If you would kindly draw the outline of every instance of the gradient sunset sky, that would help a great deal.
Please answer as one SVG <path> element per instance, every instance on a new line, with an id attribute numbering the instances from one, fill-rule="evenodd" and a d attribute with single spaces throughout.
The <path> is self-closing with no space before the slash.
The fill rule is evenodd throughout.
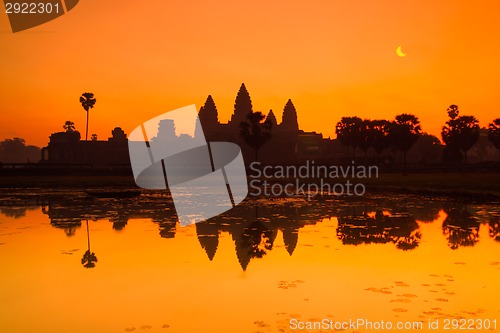
<path id="1" fill-rule="evenodd" d="M 446 109 L 451 104 L 458 104 L 462 114 L 474 114 L 483 127 L 500 115 L 498 104 L 500 97 L 500 1 L 421 1 L 350 1 L 346 0 L 314 1 L 114 1 L 82 0 L 72 11 L 44 25 L 19 33 L 12 33 L 4 9 L 0 15 L 1 74 L 0 105 L 1 111 L 0 140 L 20 136 L 30 144 L 45 146 L 51 133 L 61 130 L 66 119 L 74 121 L 78 130 L 85 136 L 85 113 L 78 100 L 82 92 L 89 91 L 96 95 L 97 104 L 90 114 L 89 134 L 96 133 L 100 139 L 108 139 L 114 126 L 120 126 L 128 133 L 139 124 L 164 112 L 190 104 L 202 105 L 209 94 L 213 96 L 222 122 L 227 122 L 233 111 L 234 99 L 242 82 L 246 83 L 256 111 L 274 111 L 279 121 L 286 101 L 291 98 L 297 109 L 301 130 L 321 132 L 333 139 L 335 124 L 343 116 L 392 119 L 398 113 L 413 113 L 419 117 L 424 131 L 437 135 L 447 118 Z M 395 52 L 399 44 L 407 56 L 401 59 Z"/>

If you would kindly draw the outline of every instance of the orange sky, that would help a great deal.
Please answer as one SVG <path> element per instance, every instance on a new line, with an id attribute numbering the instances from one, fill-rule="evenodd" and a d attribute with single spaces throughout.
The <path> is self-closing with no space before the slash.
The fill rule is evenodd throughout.
<path id="1" fill-rule="evenodd" d="M 77 101 L 83 91 L 95 92 L 97 103 L 90 115 L 89 135 L 97 132 L 99 139 L 107 139 L 115 126 L 120 126 L 128 133 L 140 123 L 166 111 L 189 104 L 203 105 L 207 95 L 212 94 L 219 111 L 219 119 L 225 123 L 232 113 L 235 96 L 241 82 L 246 82 L 255 110 L 267 112 L 272 108 L 280 121 L 283 108 L 288 98 L 292 99 L 297 109 L 301 128 L 308 131 L 314 130 L 333 137 L 335 124 L 342 116 L 355 115 L 365 118 L 391 118 L 400 113 L 414 113 L 420 118 L 424 131 L 437 135 L 447 118 L 446 109 L 452 103 L 459 105 L 463 114 L 475 114 L 483 126 L 500 115 L 497 106 L 500 86 L 499 1 L 489 1 L 421 1 L 358 1 L 339 0 L 319 1 L 169 1 L 114 1 L 82 0 L 71 12 L 44 25 L 13 35 L 6 14 L 0 14 L 1 75 L 0 98 L 0 140 L 16 136 L 25 138 L 28 144 L 46 146 L 50 133 L 62 130 L 65 120 L 73 120 L 83 136 L 85 132 L 85 112 Z M 404 59 L 397 57 L 395 50 L 399 44 L 407 55 Z"/>

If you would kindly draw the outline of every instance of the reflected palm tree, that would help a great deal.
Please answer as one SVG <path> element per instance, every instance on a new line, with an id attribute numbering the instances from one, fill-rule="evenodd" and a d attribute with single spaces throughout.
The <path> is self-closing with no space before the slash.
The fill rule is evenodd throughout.
<path id="1" fill-rule="evenodd" d="M 449 247 L 454 250 L 460 247 L 467 247 L 474 246 L 479 240 L 479 224 L 477 220 L 468 210 L 466 206 L 461 207 L 452 207 L 444 209 L 448 216 L 444 219 L 442 227 L 443 233 L 447 239 Z"/>
<path id="2" fill-rule="evenodd" d="M 259 220 L 255 220 L 253 223 L 244 228 L 243 232 L 237 237 L 233 236 L 234 241 L 235 239 L 236 252 L 238 259 L 243 270 L 245 271 L 251 259 L 258 258 L 263 258 L 268 252 L 272 250 L 273 244 L 277 234 L 276 230 L 270 229 Z"/>
<path id="3" fill-rule="evenodd" d="M 90 235 L 89 231 L 88 220 L 86 220 L 87 236 L 88 244 L 88 248 L 86 252 L 84 254 L 81 260 L 82 265 L 86 268 L 94 268 L 96 264 L 95 264 L 98 260 L 94 252 L 91 252 L 90 243 Z"/>
<path id="4" fill-rule="evenodd" d="M 421 235 L 418 224 L 410 214 L 406 213 L 388 214 L 379 209 L 374 212 L 363 212 L 362 215 L 338 217 L 339 224 L 337 228 L 337 237 L 341 240 L 344 245 L 381 244 L 392 243 L 396 245 L 396 248 L 405 251 L 414 249 L 420 245 Z"/>
<path id="5" fill-rule="evenodd" d="M 419 246 L 421 238 L 421 234 L 419 230 L 415 230 L 411 231 L 409 235 L 403 235 L 396 237 L 393 239 L 395 243 L 397 248 L 404 251 L 412 250 Z"/>
<path id="6" fill-rule="evenodd" d="M 500 242 L 500 218 L 492 218 L 489 223 L 489 233 L 490 237 L 494 239 L 495 241 Z"/>
<path id="7" fill-rule="evenodd" d="M 67 237 L 72 237 L 75 235 L 76 231 L 81 225 L 81 215 L 85 211 L 76 209 L 68 204 L 58 204 L 50 203 L 47 205 L 42 206 L 42 213 L 48 215 L 50 220 L 50 224 L 54 227 L 59 229 L 63 229 Z"/>
<path id="8" fill-rule="evenodd" d="M 116 231 L 121 231 L 124 229 L 128 222 L 128 217 L 118 216 L 115 218 L 111 218 L 110 221 L 111 222 L 113 223 L 112 228 Z"/>
<path id="9" fill-rule="evenodd" d="M 0 208 L 0 214 L 2 214 L 7 217 L 15 219 L 21 218 L 26 216 L 26 213 L 28 209 L 32 210 L 37 208 L 25 207 L 3 207 L 5 208 Z"/>
<path id="10" fill-rule="evenodd" d="M 425 201 L 413 206 L 408 208 L 408 212 L 412 214 L 415 219 L 416 220 L 423 223 L 431 223 L 435 221 L 439 216 L 439 214 L 442 209 L 442 203 L 438 201 L 433 201 L 427 202 Z"/>

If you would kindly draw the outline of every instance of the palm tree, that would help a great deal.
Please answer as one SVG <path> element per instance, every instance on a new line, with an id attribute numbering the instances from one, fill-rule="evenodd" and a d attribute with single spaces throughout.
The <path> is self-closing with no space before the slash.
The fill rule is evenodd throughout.
<path id="1" fill-rule="evenodd" d="M 385 149 L 389 147 L 390 143 L 389 136 L 390 122 L 386 120 L 372 120 L 371 123 L 371 144 L 375 151 L 378 157 Z"/>
<path id="2" fill-rule="evenodd" d="M 265 117 L 261 112 L 250 112 L 247 116 L 247 121 L 241 122 L 240 125 L 240 134 L 243 138 L 246 143 L 254 150 L 255 161 L 258 161 L 258 150 L 271 138 L 271 134 L 272 124 L 270 120 L 263 121 Z"/>
<path id="3" fill-rule="evenodd" d="M 489 132 L 488 137 L 491 143 L 498 149 L 500 149 L 500 118 L 496 118 L 498 119 L 493 120 L 493 122 L 489 124 L 489 128 L 488 130 Z"/>
<path id="4" fill-rule="evenodd" d="M 372 125 L 371 120 L 364 119 L 361 123 L 360 127 L 359 128 L 359 141 L 358 145 L 360 149 L 364 152 L 365 159 L 365 161 L 367 157 L 367 153 L 368 149 L 372 146 L 372 134 L 371 127 Z"/>
<path id="5" fill-rule="evenodd" d="M 352 156 L 354 159 L 355 148 L 360 145 L 361 138 L 360 131 L 363 121 L 360 117 L 342 117 L 341 121 L 336 124 L 336 131 L 337 139 L 344 145 L 348 147 L 352 147 L 353 152 Z"/>
<path id="6" fill-rule="evenodd" d="M 391 141 L 394 147 L 398 150 L 403 152 L 403 174 L 406 174 L 406 158 L 407 152 L 417 141 L 421 132 L 421 127 L 419 119 L 415 115 L 409 114 L 402 114 L 396 116 L 395 120 L 392 122 L 390 132 Z"/>
<path id="7" fill-rule="evenodd" d="M 88 248 L 83 257 L 81 260 L 82 265 L 86 268 L 94 268 L 95 264 L 98 260 L 94 252 L 91 252 L 90 247 L 90 237 L 88 224 L 88 220 L 86 220 L 87 235 L 88 243 Z"/>
<path id="8" fill-rule="evenodd" d="M 463 152 L 465 165 L 467 163 L 467 151 L 478 141 L 480 128 L 479 127 L 478 120 L 473 116 L 459 116 L 459 110 L 457 105 L 451 105 L 448 109 L 448 114 L 450 118 L 443 127 L 441 132 L 442 138 L 449 150 L 459 150 Z"/>
<path id="9" fill-rule="evenodd" d="M 453 104 L 454 105 L 450 105 L 447 110 L 448 115 L 450 118 L 451 119 L 455 119 L 459 114 L 459 108 L 458 106 Z"/>
<path id="10" fill-rule="evenodd" d="M 80 102 L 82 106 L 87 113 L 86 133 L 86 142 L 88 138 L 88 132 L 89 114 L 89 110 L 95 106 L 96 100 L 93 93 L 88 92 L 84 92 L 80 98 Z"/>
<path id="11" fill-rule="evenodd" d="M 65 132 L 74 132 L 75 130 L 75 126 L 74 122 L 67 120 L 69 121 L 66 121 L 64 125 L 63 124 L 63 128 L 67 131 Z"/>

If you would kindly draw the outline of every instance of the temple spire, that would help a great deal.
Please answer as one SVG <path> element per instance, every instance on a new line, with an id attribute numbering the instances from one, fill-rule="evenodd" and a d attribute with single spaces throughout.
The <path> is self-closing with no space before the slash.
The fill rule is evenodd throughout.
<path id="1" fill-rule="evenodd" d="M 231 123 L 235 126 L 239 127 L 240 123 L 247 120 L 247 115 L 253 111 L 251 99 L 249 94 L 244 83 L 242 83 L 236 97 L 234 107 L 234 113 L 231 118 Z"/>
<path id="2" fill-rule="evenodd" d="M 277 121 L 275 116 L 272 110 L 273 109 L 271 109 L 268 114 L 266 118 L 266 121 L 269 121 L 272 125 L 274 129 L 277 125 Z"/>
<path id="3" fill-rule="evenodd" d="M 199 118 L 204 134 L 210 139 L 212 135 L 216 132 L 219 124 L 218 117 L 218 111 L 214 101 L 211 95 L 208 95 L 205 104 L 200 109 L 199 114 Z M 199 128 L 196 128 L 195 133 L 196 138 L 200 133 Z"/>
<path id="4" fill-rule="evenodd" d="M 209 95 L 206 100 L 204 106 L 200 109 L 199 116 L 202 126 L 207 126 L 209 127 L 214 126 L 218 124 L 218 113 L 217 108 L 213 99 L 211 95 Z"/>
<path id="5" fill-rule="evenodd" d="M 290 98 L 286 104 L 284 108 L 282 120 L 282 122 L 280 126 L 282 130 L 291 131 L 298 131 L 299 129 L 297 115 L 295 107 L 292 102 Z"/>

